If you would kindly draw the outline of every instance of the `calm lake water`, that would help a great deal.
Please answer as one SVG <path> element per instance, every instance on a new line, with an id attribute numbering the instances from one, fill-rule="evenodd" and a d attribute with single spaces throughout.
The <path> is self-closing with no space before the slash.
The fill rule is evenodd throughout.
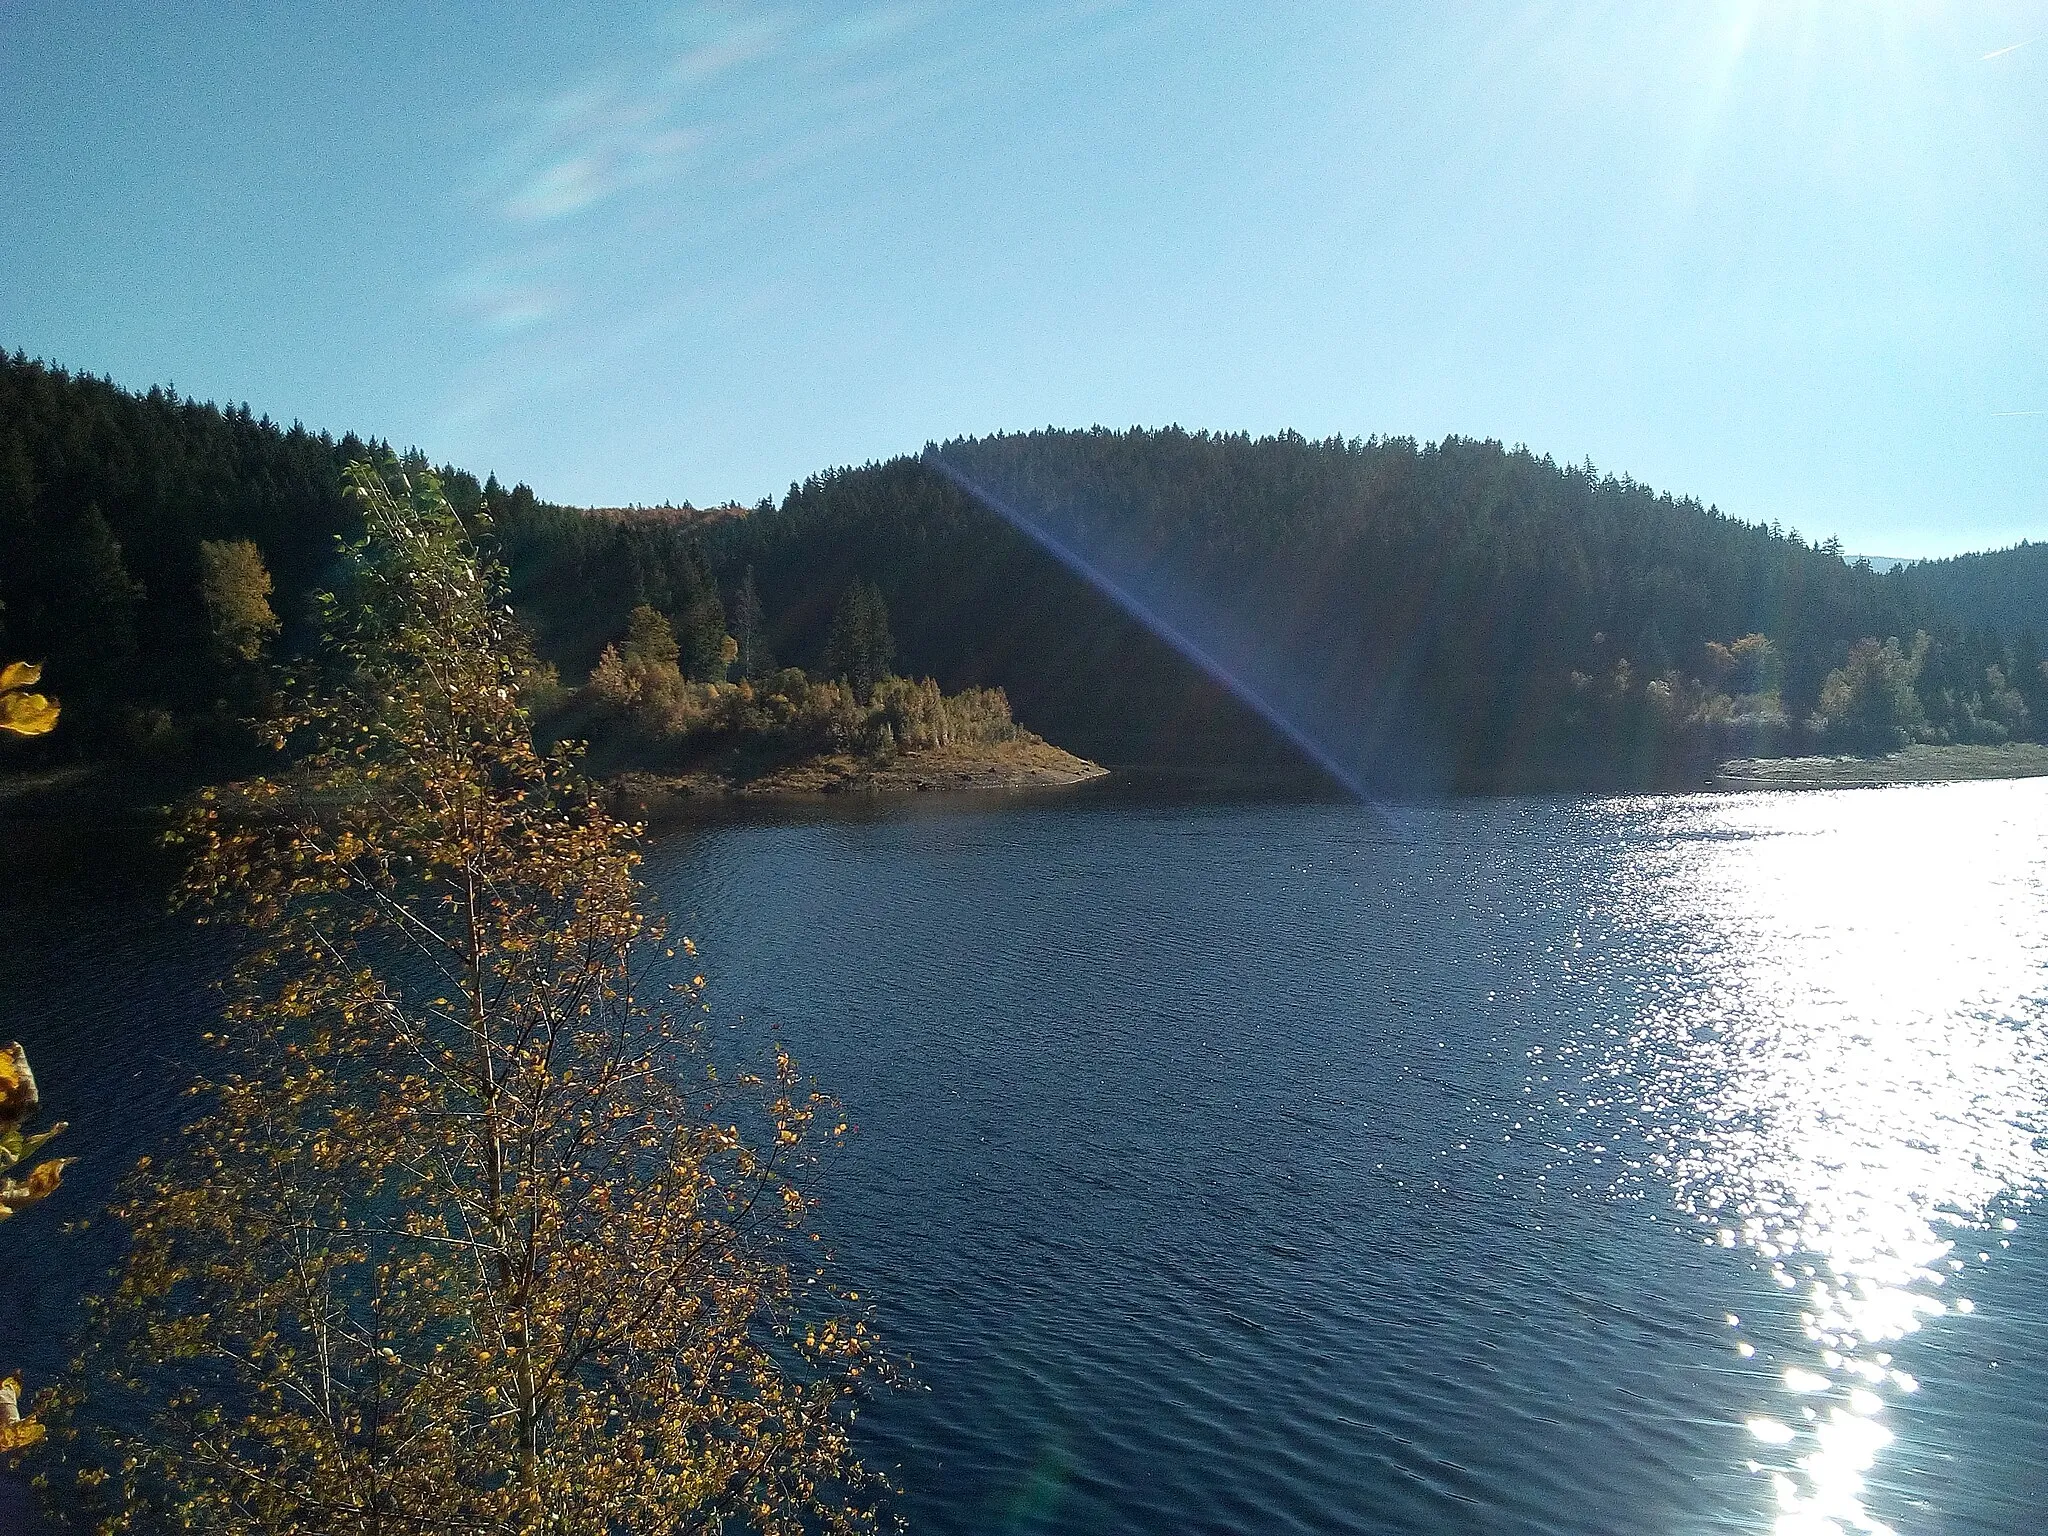
<path id="1" fill-rule="evenodd" d="M 721 1016 L 779 1030 L 861 1128 L 822 1186 L 840 1256 L 919 1382 L 862 1415 L 868 1459 L 896 1469 L 913 1531 L 2025 1532 L 2048 1510 L 2048 1246 L 2035 1205 L 2048 1156 L 2048 780 L 1774 796 L 1469 801 L 1382 814 L 1346 803 L 1155 803 L 1112 792 L 701 827 L 659 841 L 646 871 L 667 907 L 699 942 Z M 10 900 L 0 932 L 0 1032 L 24 1038 L 83 1155 L 70 1215 L 173 1125 L 220 957 L 138 896 Z M 0 1228 L 0 1337 L 6 1359 L 46 1363 L 99 1237 L 21 1220 Z"/>

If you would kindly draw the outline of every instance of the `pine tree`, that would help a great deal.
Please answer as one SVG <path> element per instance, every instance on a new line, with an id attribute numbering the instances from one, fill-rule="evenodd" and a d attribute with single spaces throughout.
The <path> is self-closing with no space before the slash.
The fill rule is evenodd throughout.
<path id="1" fill-rule="evenodd" d="M 122 545 L 97 504 L 90 504 L 60 536 L 51 554 L 53 587 L 66 597 L 61 613 L 62 637 L 51 651 L 65 659 L 68 669 L 103 679 L 135 655 L 137 647 L 135 616 L 145 591 L 127 572 Z"/>
<path id="2" fill-rule="evenodd" d="M 767 639 L 765 614 L 758 594 L 753 567 L 750 563 L 746 568 L 734 602 L 732 632 L 736 648 L 736 664 L 741 677 L 752 680 L 760 679 L 774 671 L 774 663 Z"/>
<path id="3" fill-rule="evenodd" d="M 641 604 L 629 615 L 627 636 L 619 648 L 621 658 L 626 664 L 650 671 L 677 670 L 680 648 L 669 620 L 649 605 Z"/>
<path id="4" fill-rule="evenodd" d="M 824 662 L 826 676 L 848 682 L 861 705 L 870 703 L 876 686 L 890 675 L 896 652 L 885 603 L 877 587 L 857 577 L 843 596 L 835 612 L 827 640 Z"/>

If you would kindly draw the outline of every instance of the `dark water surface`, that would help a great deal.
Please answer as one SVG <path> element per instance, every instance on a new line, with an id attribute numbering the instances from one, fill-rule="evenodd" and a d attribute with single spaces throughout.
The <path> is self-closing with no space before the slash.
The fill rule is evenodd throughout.
<path id="1" fill-rule="evenodd" d="M 1463 802 L 1382 816 L 1349 804 L 1148 803 L 1110 794 L 707 827 L 666 836 L 650 853 L 649 880 L 699 945 L 720 1012 L 775 1026 L 861 1128 L 822 1186 L 839 1253 L 920 1383 L 863 1414 L 868 1459 L 897 1469 L 913 1531 L 2027 1532 L 2048 1508 L 2048 1251 L 2034 1207 L 2048 1155 L 2048 781 L 1771 796 Z M 0 911 L 0 1032 L 24 1038 L 58 1109 L 78 1121 L 73 1215 L 174 1124 L 220 956 L 136 895 L 23 899 L 23 881 Z M 27 1219 L 0 1226 L 0 1345 L 44 1370 L 98 1237 Z"/>

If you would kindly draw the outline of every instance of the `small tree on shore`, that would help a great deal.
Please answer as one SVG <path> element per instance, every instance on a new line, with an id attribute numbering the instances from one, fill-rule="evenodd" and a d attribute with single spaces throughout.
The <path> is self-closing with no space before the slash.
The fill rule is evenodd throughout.
<path id="1" fill-rule="evenodd" d="M 481 563 L 431 477 L 393 486 L 360 465 L 350 475 L 368 521 L 347 588 L 326 613 L 334 685 L 307 698 L 279 729 L 313 747 L 293 787 L 257 781 L 235 805 L 209 799 L 189 823 L 188 899 L 249 924 L 257 939 L 223 1038 L 230 1062 L 180 1152 L 161 1170 L 144 1164 L 117 1207 L 133 1241 L 116 1289 L 98 1303 L 80 1369 L 57 1401 L 74 1501 L 96 1504 L 106 1532 L 182 1529 L 235 1533 L 664 1533 L 750 1526 L 768 1533 L 869 1528 L 873 1484 L 850 1448 L 851 1393 L 887 1367 L 820 1271 L 791 1267 L 810 1203 L 794 1179 L 811 1144 L 845 1129 L 780 1051 L 765 1078 L 720 1083 L 701 1039 L 701 976 L 682 984 L 671 1008 L 650 1006 L 637 988 L 663 931 L 641 911 L 629 832 L 580 786 L 567 759 L 537 755 L 515 689 L 522 649 L 496 573 Z"/>
<path id="2" fill-rule="evenodd" d="M 1893 751 L 1914 740 L 1926 723 L 1914 686 L 1930 644 L 1925 633 L 1917 635 L 1910 649 L 1903 649 L 1897 639 L 1863 638 L 1852 647 L 1844 667 L 1829 674 L 1821 691 L 1818 711 L 1830 741 L 1860 752 L 1881 753 Z"/>
<path id="3" fill-rule="evenodd" d="M 258 663 L 282 627 L 271 606 L 272 579 L 257 545 L 249 539 L 200 542 L 201 596 L 208 613 L 212 643 L 217 658 L 232 666 Z"/>

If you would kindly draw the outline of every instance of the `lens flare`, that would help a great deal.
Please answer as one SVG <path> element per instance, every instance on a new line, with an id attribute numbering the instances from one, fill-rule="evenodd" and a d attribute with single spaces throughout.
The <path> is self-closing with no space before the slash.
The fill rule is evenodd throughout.
<path id="1" fill-rule="evenodd" d="M 928 454 L 925 461 L 958 489 L 1011 526 L 1089 584 L 1254 713 L 1340 787 L 1378 812 L 1390 825 L 1400 828 L 1403 821 L 1396 810 L 1372 794 L 1362 778 L 1309 728 L 1191 634 L 1038 519 L 1029 516 L 1013 502 L 990 491 L 936 454 Z"/>

